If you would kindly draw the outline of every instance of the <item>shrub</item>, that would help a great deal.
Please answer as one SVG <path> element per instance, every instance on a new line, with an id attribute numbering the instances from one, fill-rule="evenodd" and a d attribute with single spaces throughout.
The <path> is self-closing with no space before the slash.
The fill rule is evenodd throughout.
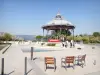
<path id="1" fill-rule="evenodd" d="M 96 41 L 94 40 L 89 40 L 90 43 L 96 43 Z"/>
<path id="2" fill-rule="evenodd" d="M 82 41 L 82 37 L 80 36 L 76 36 L 78 37 L 74 37 L 74 39 L 77 43 L 78 42 Z"/>
<path id="3" fill-rule="evenodd" d="M 72 40 L 73 38 L 73 36 L 67 36 L 67 40 Z"/>
<path id="4" fill-rule="evenodd" d="M 52 43 L 48 43 L 47 46 L 55 46 L 57 44 Z"/>
<path id="5" fill-rule="evenodd" d="M 43 37 L 44 36 L 38 35 L 36 36 L 36 40 L 40 41 Z"/>
<path id="6" fill-rule="evenodd" d="M 100 36 L 100 33 L 98 32 L 94 32 L 93 35 L 95 37 Z"/>
<path id="7" fill-rule="evenodd" d="M 84 44 L 88 44 L 89 42 L 86 40 L 83 41 Z"/>
<path id="8" fill-rule="evenodd" d="M 86 36 L 82 38 L 83 43 L 85 44 L 89 43 L 89 37 Z"/>
<path id="9" fill-rule="evenodd" d="M 99 43 L 100 41 L 99 42 L 99 37 L 97 37 L 91 36 L 89 42 L 92 43 Z"/>
<path id="10" fill-rule="evenodd" d="M 99 39 L 97 42 L 98 43 L 100 43 Z"/>

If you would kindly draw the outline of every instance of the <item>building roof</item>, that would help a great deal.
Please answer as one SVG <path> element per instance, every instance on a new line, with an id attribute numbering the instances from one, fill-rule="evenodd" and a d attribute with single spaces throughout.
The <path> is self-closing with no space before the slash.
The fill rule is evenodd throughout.
<path id="1" fill-rule="evenodd" d="M 58 29 L 62 28 L 63 29 L 67 28 L 72 29 L 76 27 L 70 22 L 69 21 L 64 19 L 62 15 L 59 13 L 58 13 L 53 20 L 52 20 L 43 26 L 41 27 L 44 29 L 50 29 L 51 30 Z"/>
<path id="2" fill-rule="evenodd" d="M 62 15 L 59 13 L 58 13 L 53 20 L 52 20 L 45 25 L 74 25 L 72 23 L 64 19 Z"/>

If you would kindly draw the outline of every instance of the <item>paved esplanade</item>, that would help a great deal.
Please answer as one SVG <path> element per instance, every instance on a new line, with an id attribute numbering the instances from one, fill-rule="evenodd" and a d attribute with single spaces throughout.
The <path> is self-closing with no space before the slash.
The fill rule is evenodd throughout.
<path id="1" fill-rule="evenodd" d="M 25 57 L 24 54 L 21 50 L 21 47 L 20 46 L 16 44 L 12 44 L 10 48 L 5 52 L 5 54 L 0 53 L 0 74 L 1 72 L 1 58 L 4 57 L 4 62 L 5 60 L 4 64 L 5 68 L 4 71 L 5 69 L 5 74 L 6 74 L 9 75 L 7 74 L 14 75 L 24 75 L 24 69 L 25 65 L 24 67 L 25 63 L 24 61 Z M 32 68 L 28 63 L 27 66 L 27 71 L 30 71 Z M 27 74 L 29 75 L 33 75 L 34 74 L 35 75 L 35 72 L 33 70 L 29 73 Z"/>
<path id="2" fill-rule="evenodd" d="M 1 70 L 1 58 L 4 57 L 5 59 L 5 73 L 9 75 L 24 75 L 24 69 L 25 61 L 24 63 L 25 56 L 27 56 L 29 60 L 30 58 L 30 53 L 23 53 L 21 49 L 22 49 L 26 48 L 24 49 L 30 48 L 30 50 L 33 45 L 35 49 L 36 48 L 39 48 L 44 49 L 42 48 L 49 49 L 53 50 L 56 49 L 56 51 L 47 52 L 34 52 L 34 57 L 39 58 L 33 61 L 32 62 L 28 60 L 27 68 L 27 72 L 30 71 L 28 74 L 29 75 L 86 75 L 90 74 L 94 72 L 94 73 L 96 72 L 100 74 L 100 48 L 95 46 L 95 49 L 92 49 L 92 46 L 87 45 L 85 46 L 84 44 L 84 48 L 81 49 L 83 50 L 79 50 L 76 48 L 63 48 L 61 47 L 57 48 L 59 47 L 52 48 L 52 49 L 49 46 L 49 48 L 45 46 L 43 47 L 39 46 L 35 46 L 32 44 L 21 44 L 23 45 L 19 44 L 20 45 L 16 44 L 12 44 L 10 48 L 6 51 L 4 55 L 0 53 L 0 72 Z M 61 61 L 61 57 L 72 55 L 76 56 L 79 55 L 84 55 L 82 54 L 86 54 L 86 66 L 84 66 L 84 68 L 79 67 L 81 66 L 75 66 L 75 69 L 69 68 L 67 71 L 63 68 L 61 68 L 60 61 Z M 45 56 L 55 56 L 57 61 L 57 68 L 55 72 L 53 70 L 49 70 L 49 68 L 45 73 L 44 68 L 44 60 L 43 60 Z M 94 61 L 96 62 L 94 66 Z M 61 51 L 57 51 L 58 49 Z"/>

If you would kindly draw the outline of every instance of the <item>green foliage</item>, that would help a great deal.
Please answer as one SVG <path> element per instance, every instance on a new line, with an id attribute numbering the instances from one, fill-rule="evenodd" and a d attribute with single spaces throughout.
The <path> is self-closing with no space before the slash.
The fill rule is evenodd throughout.
<path id="1" fill-rule="evenodd" d="M 69 40 L 72 40 L 73 38 L 73 36 L 67 36 L 68 41 Z"/>
<path id="2" fill-rule="evenodd" d="M 0 41 L 4 41 L 4 39 L 5 41 L 4 36 L 0 36 Z"/>
<path id="3" fill-rule="evenodd" d="M 100 43 L 99 39 L 98 41 L 97 39 L 97 43 Z"/>
<path id="4" fill-rule="evenodd" d="M 5 33 L 3 37 L 2 38 L 6 41 L 11 41 L 12 39 L 12 35 L 8 33 Z"/>
<path id="5" fill-rule="evenodd" d="M 78 37 L 74 37 L 74 39 L 77 43 L 78 42 L 82 41 L 82 36 L 76 36 Z"/>
<path id="6" fill-rule="evenodd" d="M 60 31 L 58 32 L 64 35 L 69 36 L 71 35 L 71 32 L 68 30 L 63 30 L 60 32 Z"/>
<path id="7" fill-rule="evenodd" d="M 82 40 L 84 44 L 85 42 L 85 44 L 89 43 L 89 37 L 87 36 L 83 36 Z"/>
<path id="8" fill-rule="evenodd" d="M 90 36 L 89 38 L 89 42 L 92 43 L 96 43 L 96 38 L 94 36 Z"/>
<path id="9" fill-rule="evenodd" d="M 91 40 L 89 40 L 91 44 L 92 43 L 100 43 L 99 37 L 100 39 L 100 37 L 91 36 L 89 39 Z"/>
<path id="10" fill-rule="evenodd" d="M 82 37 L 83 35 L 82 34 L 78 35 Z"/>
<path id="11" fill-rule="evenodd" d="M 98 32 L 94 32 L 93 35 L 95 37 L 100 36 L 100 33 Z"/>
<path id="12" fill-rule="evenodd" d="M 52 43 L 48 43 L 47 46 L 55 46 L 57 44 Z"/>
<path id="13" fill-rule="evenodd" d="M 53 39 L 54 38 L 58 38 L 56 37 L 60 38 L 63 34 L 63 36 L 70 36 L 71 34 L 72 33 L 68 30 L 63 30 L 59 31 L 61 30 L 55 30 L 57 31 L 52 31 L 52 35 L 51 33 Z"/>
<path id="14" fill-rule="evenodd" d="M 83 41 L 83 43 L 87 44 L 88 43 L 100 43 L 100 36 L 98 35 L 99 33 L 100 32 L 96 33 L 94 31 L 94 35 L 95 36 L 86 34 L 82 34 L 75 36 L 74 37 L 74 41 L 78 42 Z M 73 39 L 73 36 L 67 36 L 66 39 L 71 40 Z"/>
<path id="15" fill-rule="evenodd" d="M 0 35 L 0 40 L 1 42 L 2 38 Z"/>
<path id="16" fill-rule="evenodd" d="M 37 37 L 36 35 L 36 40 L 40 41 L 43 37 L 44 36 L 39 35 Z"/>
<path id="17" fill-rule="evenodd" d="M 93 35 L 83 34 L 79 34 L 81 35 L 74 36 L 74 41 L 78 42 L 83 41 L 83 43 L 87 43 L 85 44 L 90 43 L 100 43 L 100 33 L 98 32 L 94 32 Z M 57 38 L 60 39 L 60 37 L 64 36 L 66 38 L 64 39 L 71 40 L 73 39 L 73 36 L 72 35 L 68 36 L 67 36 L 65 32 L 67 32 L 63 30 L 60 34 L 60 31 L 56 31 L 55 33 L 54 30 L 52 34 L 51 34 L 53 39 Z M 41 40 L 42 38 L 47 39 L 47 36 L 44 36 L 44 37 L 40 35 L 36 36 L 37 41 L 38 40 Z M 54 44 L 48 44 L 48 46 L 54 46 Z M 51 36 L 48 36 L 49 39 Z"/>

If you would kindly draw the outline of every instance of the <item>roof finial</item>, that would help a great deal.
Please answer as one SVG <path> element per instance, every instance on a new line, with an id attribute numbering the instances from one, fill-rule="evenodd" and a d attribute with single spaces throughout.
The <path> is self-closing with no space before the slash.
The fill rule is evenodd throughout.
<path id="1" fill-rule="evenodd" d="M 60 15 L 60 11 L 58 7 L 58 11 L 57 15 Z"/>
<path id="2" fill-rule="evenodd" d="M 60 12 L 59 7 L 58 9 L 58 15 Z"/>

